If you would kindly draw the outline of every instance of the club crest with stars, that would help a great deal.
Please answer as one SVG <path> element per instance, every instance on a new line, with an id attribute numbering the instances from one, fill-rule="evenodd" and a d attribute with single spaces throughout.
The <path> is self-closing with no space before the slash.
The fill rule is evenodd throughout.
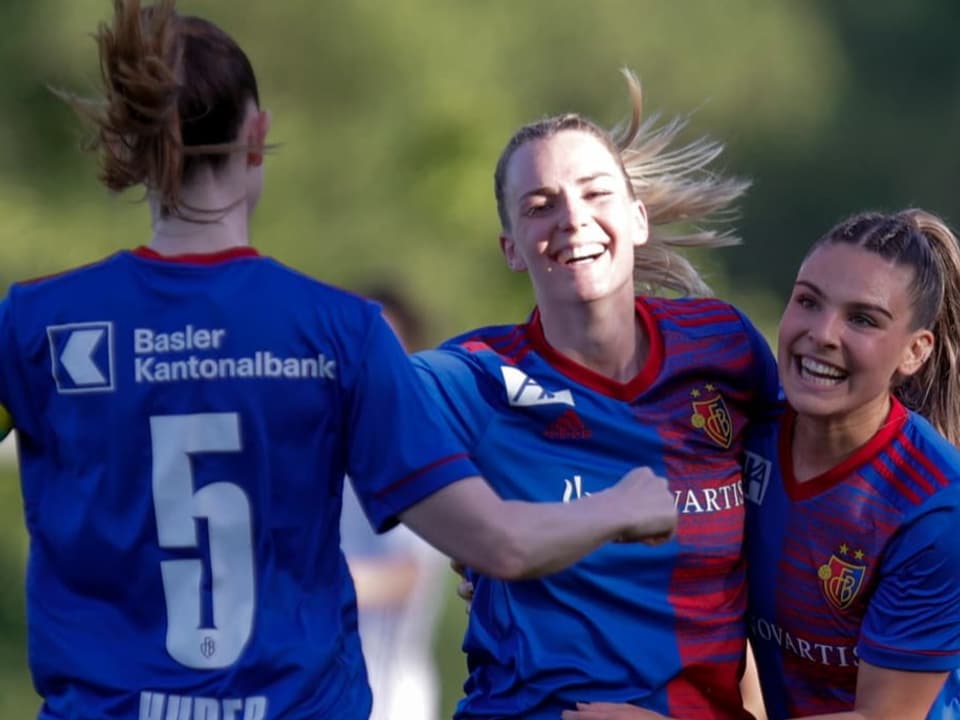
<path id="1" fill-rule="evenodd" d="M 845 542 L 839 547 L 838 552 L 832 554 L 828 562 L 820 566 L 818 570 L 818 575 L 824 595 L 830 603 L 840 610 L 848 608 L 854 601 L 862 588 L 867 566 L 864 560 L 865 554 L 863 550 L 857 549 L 852 551 Z M 851 558 L 853 562 L 844 558 Z"/>
<path id="2" fill-rule="evenodd" d="M 711 383 L 701 388 L 694 388 L 691 392 L 693 414 L 691 418 L 691 423 L 694 428 L 704 431 L 710 439 L 725 449 L 730 447 L 733 437 L 733 424 L 728 410 L 722 396 Z"/>

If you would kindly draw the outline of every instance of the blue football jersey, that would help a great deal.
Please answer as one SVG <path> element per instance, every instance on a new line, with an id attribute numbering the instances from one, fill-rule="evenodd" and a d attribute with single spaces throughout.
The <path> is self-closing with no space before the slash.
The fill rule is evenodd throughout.
<path id="1" fill-rule="evenodd" d="M 744 525 L 741 461 L 745 425 L 774 406 L 778 389 L 775 364 L 765 340 L 735 308 L 716 300 L 639 298 L 635 307 L 652 343 L 646 365 L 633 380 L 621 384 L 577 364 L 554 350 L 545 340 L 537 311 L 525 325 L 477 329 L 416 357 L 422 376 L 485 476 L 507 499 L 572 502 L 613 485 L 630 468 L 647 465 L 668 479 L 681 515 L 677 539 L 658 547 L 630 544 L 604 546 L 568 569 L 545 578 L 511 583 L 474 576 L 475 590 L 464 644 L 469 673 L 456 718 L 555 719 L 578 700 L 631 702 L 675 717 L 744 718 L 738 682 L 744 662 L 746 589 L 741 547 Z"/>
<path id="2" fill-rule="evenodd" d="M 372 706 L 357 634 L 354 591 L 338 541 L 343 477 L 349 472 L 372 525 L 384 530 L 409 506 L 476 469 L 434 408 L 395 337 L 373 303 L 312 280 L 246 247 L 212 255 L 163 259 L 143 247 L 59 276 L 14 286 L 0 307 L 0 404 L 17 430 L 23 499 L 30 542 L 27 589 L 29 663 L 42 702 L 40 717 L 109 720 L 289 720 L 324 717 L 365 720 Z"/>
<path id="3" fill-rule="evenodd" d="M 750 595 L 750 631 L 769 720 L 853 710 L 859 658 L 880 667 L 909 671 L 955 671 L 960 665 L 960 548 L 955 531 L 960 519 L 960 453 L 923 418 L 894 401 L 887 422 L 871 440 L 836 467 L 819 476 L 799 483 L 793 475 L 791 440 L 795 416 L 789 408 L 778 421 L 751 429 L 745 471 L 748 505 L 747 547 Z M 957 678 L 952 678 L 929 720 L 941 720 L 957 710 Z"/>

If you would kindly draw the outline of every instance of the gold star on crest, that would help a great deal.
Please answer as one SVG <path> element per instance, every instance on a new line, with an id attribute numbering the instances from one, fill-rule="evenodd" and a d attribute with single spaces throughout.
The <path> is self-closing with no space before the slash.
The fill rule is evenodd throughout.
<path id="1" fill-rule="evenodd" d="M 715 386 L 711 384 L 707 384 L 706 386 L 706 390 L 710 392 L 716 391 L 715 390 Z"/>
<path id="2" fill-rule="evenodd" d="M 695 389 L 691 391 L 691 397 L 698 398 L 701 394 L 700 390 L 696 389 Z"/>
<path id="3" fill-rule="evenodd" d="M 861 560 L 864 558 L 865 554 L 863 550 L 859 549 L 854 552 L 854 556 L 856 560 Z"/>
<path id="4" fill-rule="evenodd" d="M 844 555 L 848 555 L 849 553 L 849 546 L 845 543 L 839 547 L 840 554 Z"/>

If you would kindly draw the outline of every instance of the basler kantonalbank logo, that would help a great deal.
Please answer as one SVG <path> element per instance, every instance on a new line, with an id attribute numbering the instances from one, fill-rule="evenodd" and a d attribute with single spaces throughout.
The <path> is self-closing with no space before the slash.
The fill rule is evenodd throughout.
<path id="1" fill-rule="evenodd" d="M 103 321 L 78 323 L 50 326 L 46 328 L 51 355 L 51 371 L 58 392 L 62 394 L 72 394 L 113 391 L 115 387 L 114 358 L 114 335 L 112 322 Z"/>

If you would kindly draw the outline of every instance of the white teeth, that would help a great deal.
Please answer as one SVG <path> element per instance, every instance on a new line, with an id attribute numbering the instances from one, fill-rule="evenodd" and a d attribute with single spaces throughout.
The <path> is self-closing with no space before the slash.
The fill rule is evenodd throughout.
<path id="1" fill-rule="evenodd" d="M 799 363 L 801 374 L 808 379 L 822 384 L 826 384 L 830 385 L 838 383 L 847 377 L 848 373 L 834 366 L 823 363 L 808 357 L 801 357 Z"/>
<path id="2" fill-rule="evenodd" d="M 589 258 L 597 257 L 605 252 L 605 247 L 599 243 L 589 243 L 585 244 L 567 247 L 561 250 L 556 257 L 557 262 L 564 264 Z"/>

